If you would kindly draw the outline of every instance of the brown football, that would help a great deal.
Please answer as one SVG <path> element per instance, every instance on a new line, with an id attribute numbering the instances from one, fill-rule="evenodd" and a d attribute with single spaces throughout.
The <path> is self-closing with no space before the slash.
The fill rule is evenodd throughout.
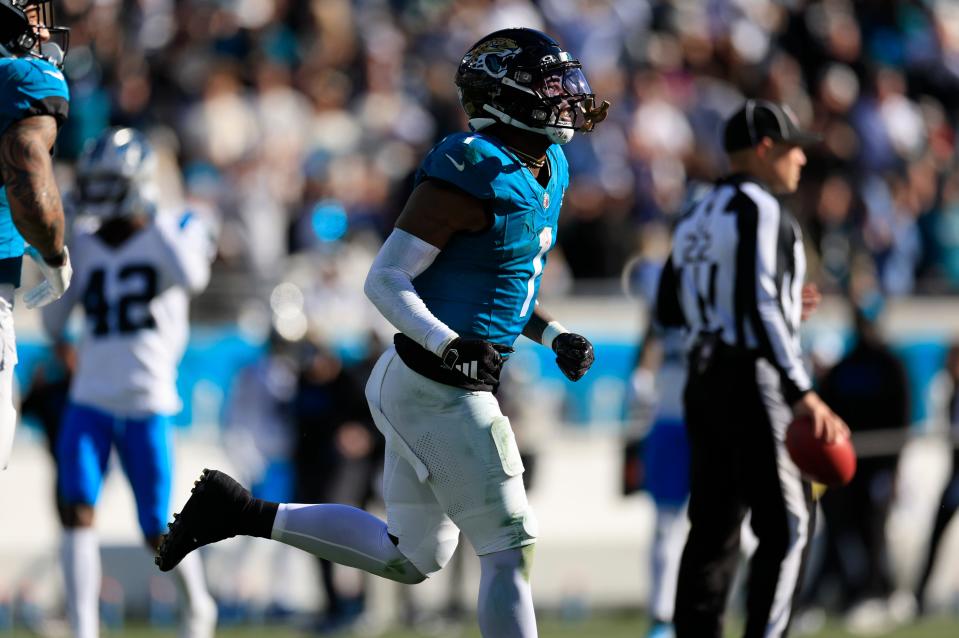
<path id="1" fill-rule="evenodd" d="M 857 461 L 854 447 L 848 437 L 828 444 L 822 439 L 814 437 L 814 425 L 810 416 L 797 417 L 787 428 L 785 443 L 791 457 L 802 472 L 810 479 L 831 486 L 840 486 L 848 484 L 855 474 Z"/>

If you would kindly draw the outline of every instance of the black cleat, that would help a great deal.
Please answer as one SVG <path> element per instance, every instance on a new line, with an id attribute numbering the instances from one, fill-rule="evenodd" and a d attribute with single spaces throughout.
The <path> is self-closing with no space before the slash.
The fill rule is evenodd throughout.
<path id="1" fill-rule="evenodd" d="M 190 497 L 179 514 L 174 514 L 174 521 L 168 524 L 168 532 L 163 536 L 155 558 L 155 564 L 164 572 L 172 570 L 188 553 L 205 545 L 232 537 L 240 533 L 239 526 L 243 512 L 253 499 L 249 491 L 225 473 L 215 470 L 204 469 L 202 475 L 195 483 Z"/>

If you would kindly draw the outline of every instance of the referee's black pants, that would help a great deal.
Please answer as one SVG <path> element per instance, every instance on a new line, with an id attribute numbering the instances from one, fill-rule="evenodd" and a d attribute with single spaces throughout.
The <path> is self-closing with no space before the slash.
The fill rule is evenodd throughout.
<path id="1" fill-rule="evenodd" d="M 677 638 L 721 638 L 724 611 L 739 559 L 740 529 L 746 513 L 751 511 L 750 524 L 760 543 L 751 559 L 747 588 L 746 638 L 778 638 L 786 635 L 803 574 L 814 520 L 811 485 L 800 476 L 784 447 L 785 429 L 793 417 L 781 394 L 778 373 L 767 361 L 723 349 L 714 353 L 706 370 L 697 370 L 698 362 L 693 358 L 684 396 L 687 428 L 691 451 L 691 491 L 689 505 L 690 532 L 683 553 L 678 582 L 674 619 Z"/>

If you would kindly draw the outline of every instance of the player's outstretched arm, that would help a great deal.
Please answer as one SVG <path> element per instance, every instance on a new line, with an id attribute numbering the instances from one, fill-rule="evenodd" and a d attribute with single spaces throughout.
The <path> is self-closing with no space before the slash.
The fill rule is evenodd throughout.
<path id="1" fill-rule="evenodd" d="M 45 261 L 52 266 L 60 266 L 66 258 L 64 251 L 64 216 L 61 196 L 54 177 L 51 152 L 57 137 L 57 123 L 54 117 L 49 115 L 40 115 L 26 118 L 11 125 L 0 138 L 0 170 L 6 190 L 14 223 L 21 234 L 29 244 L 36 248 Z"/>
<path id="2" fill-rule="evenodd" d="M 172 283 L 183 287 L 192 295 L 198 295 L 206 289 L 211 278 L 212 264 L 217 254 L 217 233 L 215 228 L 205 220 L 192 212 L 188 212 L 178 218 L 164 218 L 160 226 L 160 232 L 170 252 L 170 258 L 164 270 Z M 175 219 L 176 224 L 170 223 Z"/>
<path id="3" fill-rule="evenodd" d="M 590 341 L 583 336 L 569 331 L 558 322 L 552 319 L 537 303 L 534 307 L 532 314 L 523 331 L 523 335 L 552 349 L 557 354 L 556 363 L 567 378 L 573 381 L 577 381 L 585 375 L 595 360 L 594 350 Z"/>

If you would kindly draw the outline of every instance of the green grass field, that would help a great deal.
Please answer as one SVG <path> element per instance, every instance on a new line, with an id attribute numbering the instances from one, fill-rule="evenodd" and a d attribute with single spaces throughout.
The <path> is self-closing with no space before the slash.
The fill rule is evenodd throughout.
<path id="1" fill-rule="evenodd" d="M 566 623 L 547 618 L 540 623 L 540 638 L 550 638 L 582 637 L 589 638 L 640 638 L 647 625 L 645 618 L 639 615 L 622 615 L 591 618 L 582 622 Z M 929 620 L 892 632 L 880 635 L 890 638 L 954 638 L 959 635 L 959 618 L 938 618 Z M 224 629 L 216 633 L 219 638 L 302 638 L 308 634 L 295 630 L 266 626 Z M 433 638 L 437 637 L 462 638 L 480 638 L 479 631 L 474 627 L 466 627 L 459 631 L 453 630 L 427 634 L 408 631 L 391 631 L 377 635 L 381 638 Z M 169 638 L 175 635 L 174 629 L 162 631 L 134 626 L 128 626 L 122 630 L 104 634 L 104 636 L 121 636 L 125 638 Z M 820 633 L 805 635 L 811 638 L 845 638 L 853 636 L 832 624 Z M 30 638 L 35 635 L 18 630 L 8 633 L 0 631 L 0 638 Z M 730 628 L 726 635 L 732 638 L 739 635 L 734 628 Z M 340 636 L 369 634 L 335 634 Z"/>

